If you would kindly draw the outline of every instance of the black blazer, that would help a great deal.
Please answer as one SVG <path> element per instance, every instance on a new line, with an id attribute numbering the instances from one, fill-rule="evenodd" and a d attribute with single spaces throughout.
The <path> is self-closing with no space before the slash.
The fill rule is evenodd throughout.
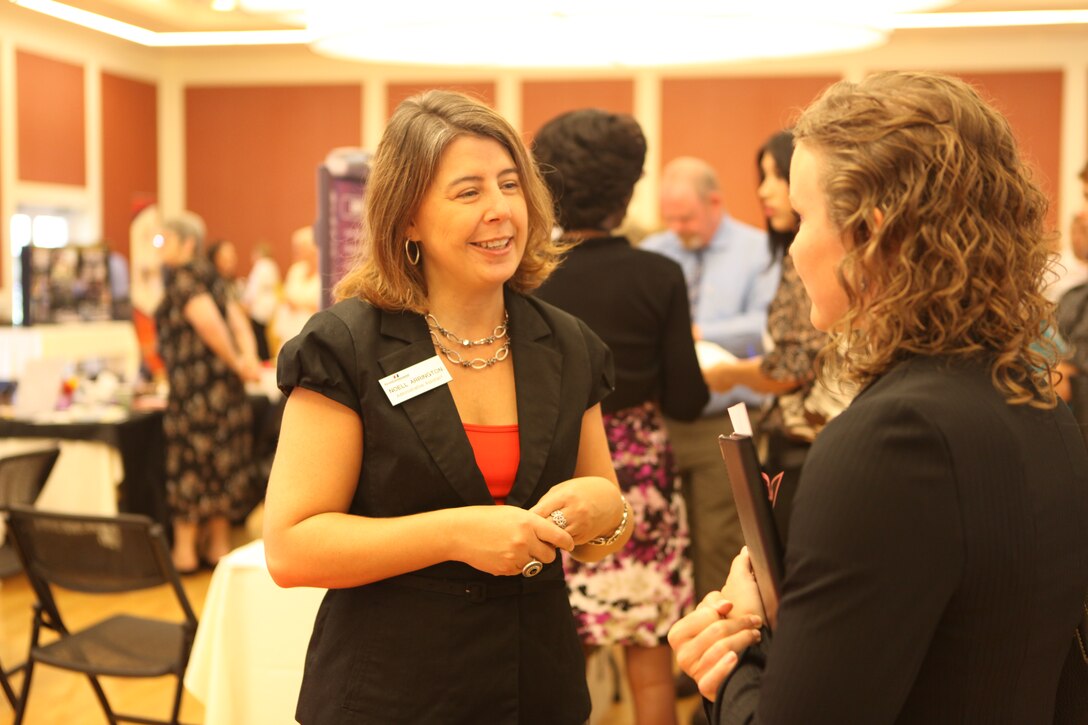
<path id="1" fill-rule="evenodd" d="M 1007 403 L 992 385 L 987 367 L 918 356 L 900 364 L 865 390 L 818 436 L 805 462 L 791 520 L 778 629 L 758 647 L 747 650 L 719 696 L 712 723 L 976 723 L 1022 725 L 1051 722 L 1058 679 L 1088 587 L 1088 454 L 1077 426 L 1064 403 L 1051 411 Z"/>
<path id="2" fill-rule="evenodd" d="M 651 401 L 657 403 L 664 414 L 674 420 L 691 421 L 698 418 L 710 397 L 696 358 L 687 288 L 680 265 L 664 255 L 635 248 L 624 237 L 605 237 L 584 240 L 567 252 L 562 264 L 534 294 L 539 297 L 577 316 L 602 338 L 613 352 L 616 371 L 616 390 L 601 405 L 605 414 Z"/>
<path id="3" fill-rule="evenodd" d="M 319 609 L 308 653 L 296 717 L 303 723 L 583 723 L 589 716 L 589 703 L 582 656 L 558 560 L 534 579 L 491 576 L 459 562 L 449 562 L 366 586 L 329 591 Z M 436 354 L 425 323 L 420 314 L 383 312 L 357 300 L 347 300 L 317 314 L 280 355 L 279 378 L 285 393 L 297 385 L 315 390 L 357 411 L 363 421 L 363 465 L 350 513 L 374 517 L 399 516 L 452 507 L 493 504 L 447 386 L 437 388 L 392 407 L 377 380 Z M 574 474 L 583 412 L 611 391 L 613 374 L 609 350 L 582 322 L 545 303 L 506 292 L 516 389 L 521 457 L 517 475 L 506 504 L 530 508 L 550 487 Z"/>

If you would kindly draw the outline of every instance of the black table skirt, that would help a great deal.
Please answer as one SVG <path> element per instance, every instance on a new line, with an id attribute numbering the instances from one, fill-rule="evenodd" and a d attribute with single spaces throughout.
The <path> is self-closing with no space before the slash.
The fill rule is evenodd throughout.
<path id="1" fill-rule="evenodd" d="M 120 454 L 123 466 L 123 478 L 120 484 L 118 508 L 122 512 L 143 514 L 164 525 L 168 536 L 172 533 L 165 495 L 165 442 L 162 424 L 162 411 L 132 412 L 126 419 L 116 422 L 38 423 L 20 420 L 0 420 L 0 437 L 47 438 L 103 442 L 116 448 Z"/>
<path id="2" fill-rule="evenodd" d="M 118 507 L 121 512 L 143 514 L 164 525 L 168 538 L 172 538 L 172 522 L 166 501 L 165 480 L 165 438 L 163 430 L 163 413 L 159 411 L 132 412 L 126 419 L 116 422 L 37 423 L 23 420 L 0 419 L 0 437 L 47 438 L 103 442 L 116 448 L 121 456 L 124 472 L 120 486 Z M 254 503 L 262 498 L 275 451 L 285 398 L 273 402 L 263 395 L 250 395 L 247 400 L 253 409 L 254 433 L 254 457 L 257 464 Z"/>

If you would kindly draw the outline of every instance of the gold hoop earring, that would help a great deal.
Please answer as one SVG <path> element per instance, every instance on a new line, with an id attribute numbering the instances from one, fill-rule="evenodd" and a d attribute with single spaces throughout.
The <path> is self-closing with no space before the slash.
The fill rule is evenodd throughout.
<path id="1" fill-rule="evenodd" d="M 405 239 L 405 248 L 407 259 L 412 266 L 418 265 L 421 257 L 421 249 L 419 243 L 408 238 Z M 414 256 L 413 253 L 413 246 L 414 248 Z"/>

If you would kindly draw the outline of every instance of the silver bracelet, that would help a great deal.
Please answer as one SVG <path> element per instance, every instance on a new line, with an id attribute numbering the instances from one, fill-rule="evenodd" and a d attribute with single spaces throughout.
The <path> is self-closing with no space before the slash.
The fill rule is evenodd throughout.
<path id="1" fill-rule="evenodd" d="M 621 495 L 621 500 L 623 503 L 623 511 L 621 521 L 612 534 L 606 538 L 603 536 L 592 539 L 587 543 L 595 545 L 610 545 L 617 541 L 624 532 L 628 523 L 629 513 L 629 506 L 625 497 Z"/>

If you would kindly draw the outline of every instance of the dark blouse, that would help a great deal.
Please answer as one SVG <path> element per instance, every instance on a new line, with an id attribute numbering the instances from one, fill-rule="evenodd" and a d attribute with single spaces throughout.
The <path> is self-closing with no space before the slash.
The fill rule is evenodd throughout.
<path id="1" fill-rule="evenodd" d="M 563 263 L 537 292 L 537 296 L 581 318 L 612 350 L 615 362 L 616 388 L 601 404 L 606 414 L 654 400 L 666 416 L 681 420 L 695 420 L 710 398 L 695 354 L 686 284 L 680 266 L 668 257 L 632 247 L 625 237 L 587 239 L 570 250 Z"/>

